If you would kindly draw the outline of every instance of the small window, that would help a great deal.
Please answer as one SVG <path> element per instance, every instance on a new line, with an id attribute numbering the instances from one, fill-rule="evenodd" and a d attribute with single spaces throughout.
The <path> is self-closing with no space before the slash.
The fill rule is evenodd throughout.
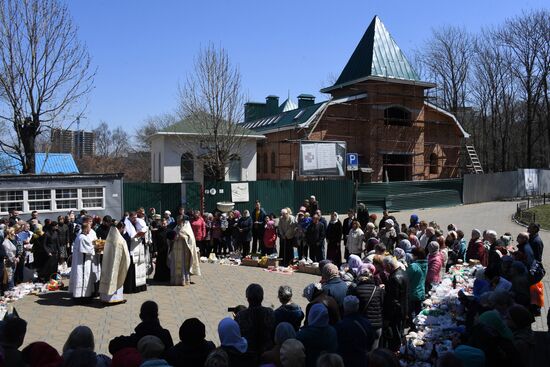
<path id="1" fill-rule="evenodd" d="M 438 159 L 437 154 L 433 153 L 429 155 L 430 174 L 438 174 Z"/>
<path id="2" fill-rule="evenodd" d="M 103 208 L 103 188 L 99 187 L 100 188 L 82 188 L 82 208 Z"/>
<path id="3" fill-rule="evenodd" d="M 266 152 L 264 152 L 263 157 L 263 165 L 262 163 L 263 173 L 266 174 L 268 173 L 269 166 L 268 168 L 268 153 Z"/>
<path id="4" fill-rule="evenodd" d="M 77 209 L 78 207 L 77 200 L 78 194 L 77 189 L 55 189 L 56 209 Z"/>
<path id="5" fill-rule="evenodd" d="M 276 156 L 275 152 L 272 152 L 271 155 L 271 173 L 274 174 L 276 173 Z"/>
<path id="6" fill-rule="evenodd" d="M 29 210 L 34 211 L 32 210 L 42 211 L 47 210 L 51 210 L 51 190 L 28 190 L 28 196 Z"/>
<path id="7" fill-rule="evenodd" d="M 182 154 L 181 159 L 181 164 L 180 168 L 181 172 L 181 180 L 184 181 L 193 181 L 194 179 L 194 161 L 193 156 L 191 153 L 187 152 Z"/>
<path id="8" fill-rule="evenodd" d="M 234 157 L 230 160 L 229 164 L 228 175 L 228 180 L 231 181 L 240 181 L 241 179 L 241 159 L 238 157 Z"/>
<path id="9" fill-rule="evenodd" d="M 23 190 L 12 190 L 10 191 L 0 191 L 0 213 L 7 213 L 11 210 L 23 211 Z"/>
<path id="10" fill-rule="evenodd" d="M 407 126 L 412 126 L 411 116 L 410 112 L 404 108 L 400 107 L 390 107 L 384 110 L 384 121 L 386 125 Z"/>

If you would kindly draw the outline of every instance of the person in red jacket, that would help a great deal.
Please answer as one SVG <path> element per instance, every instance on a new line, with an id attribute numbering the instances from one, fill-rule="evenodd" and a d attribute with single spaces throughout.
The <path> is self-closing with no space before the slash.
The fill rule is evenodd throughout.
<path id="1" fill-rule="evenodd" d="M 277 236 L 276 232 L 275 223 L 272 214 L 265 219 L 267 220 L 263 234 L 263 241 L 265 249 L 267 255 L 273 254 L 276 250 L 276 244 Z"/>
<path id="2" fill-rule="evenodd" d="M 466 256 L 466 261 L 470 261 L 472 259 L 479 260 L 481 264 L 486 267 L 488 262 L 488 255 L 486 250 L 481 239 L 481 232 L 475 228 L 472 232 L 472 237 L 468 245 Z"/>
<path id="3" fill-rule="evenodd" d="M 201 256 L 209 257 L 209 255 L 207 252 L 207 247 L 205 243 L 206 233 L 206 225 L 204 220 L 201 215 L 200 211 L 195 211 L 193 220 L 191 221 L 191 225 L 195 238 L 196 242 L 200 249 Z"/>

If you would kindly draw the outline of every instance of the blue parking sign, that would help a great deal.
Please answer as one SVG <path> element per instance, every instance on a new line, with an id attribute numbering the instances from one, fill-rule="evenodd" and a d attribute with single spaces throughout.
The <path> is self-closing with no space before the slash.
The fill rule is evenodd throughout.
<path id="1" fill-rule="evenodd" d="M 346 166 L 348 171 L 357 171 L 358 169 L 359 164 L 358 155 L 357 153 L 347 153 L 347 164 Z"/>

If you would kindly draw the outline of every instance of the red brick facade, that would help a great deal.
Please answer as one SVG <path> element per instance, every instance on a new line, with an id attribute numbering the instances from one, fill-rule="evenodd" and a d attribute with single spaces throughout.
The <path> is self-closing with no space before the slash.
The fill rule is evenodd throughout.
<path id="1" fill-rule="evenodd" d="M 299 159 L 299 140 L 325 140 L 346 141 L 347 151 L 359 153 L 360 168 L 372 167 L 372 173 L 355 173 L 355 178 L 365 182 L 384 181 L 387 175 L 390 180 L 420 180 L 458 177 L 460 173 L 459 167 L 460 149 L 463 135 L 459 127 L 451 116 L 425 104 L 424 87 L 406 83 L 387 82 L 370 80 L 331 92 L 333 100 L 343 97 L 367 93 L 365 98 L 339 104 L 329 105 L 318 120 L 307 129 L 291 129 L 264 133 L 267 139 L 258 143 L 258 180 L 304 178 L 298 177 Z M 411 116 L 399 121 L 403 126 L 395 125 L 395 120 L 384 115 L 386 110 L 391 107 L 401 109 Z"/>

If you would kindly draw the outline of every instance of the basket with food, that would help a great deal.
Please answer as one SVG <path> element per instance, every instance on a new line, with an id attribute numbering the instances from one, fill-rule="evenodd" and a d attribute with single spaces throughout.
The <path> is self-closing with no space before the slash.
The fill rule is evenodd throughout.
<path id="1" fill-rule="evenodd" d="M 319 266 L 314 264 L 309 264 L 299 263 L 298 266 L 298 272 L 305 273 L 313 275 L 321 275 L 321 272 Z"/>
<path id="2" fill-rule="evenodd" d="M 105 245 L 105 243 L 106 241 L 102 239 L 98 239 L 94 241 L 94 247 L 96 252 L 103 252 Z"/>

